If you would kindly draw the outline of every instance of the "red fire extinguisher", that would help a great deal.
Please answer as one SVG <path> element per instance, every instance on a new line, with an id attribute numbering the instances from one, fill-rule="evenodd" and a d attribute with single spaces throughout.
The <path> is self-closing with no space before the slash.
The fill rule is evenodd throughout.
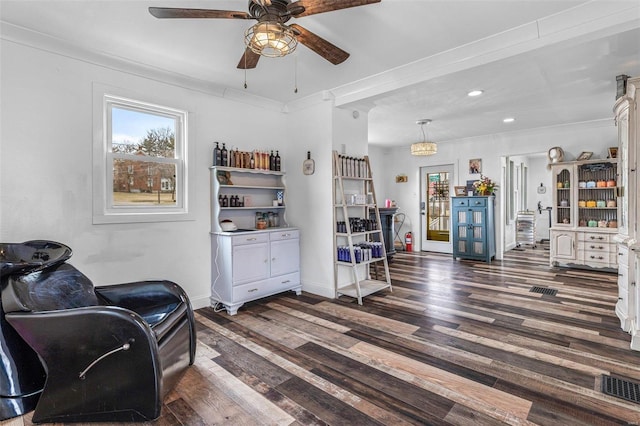
<path id="1" fill-rule="evenodd" d="M 407 253 L 412 251 L 412 234 L 411 232 L 407 232 L 405 235 L 405 245 Z"/>

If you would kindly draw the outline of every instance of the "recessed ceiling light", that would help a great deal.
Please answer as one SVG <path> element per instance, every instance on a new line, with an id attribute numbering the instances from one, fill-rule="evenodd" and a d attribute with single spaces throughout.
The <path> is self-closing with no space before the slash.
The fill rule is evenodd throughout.
<path id="1" fill-rule="evenodd" d="M 511 117 L 507 118 L 506 118 L 502 121 L 505 123 L 510 123 L 515 121 L 515 118 Z"/>
<path id="2" fill-rule="evenodd" d="M 469 92 L 468 91 L 468 96 L 471 97 L 479 96 L 479 95 L 483 94 L 484 91 L 482 90 L 473 90 Z"/>

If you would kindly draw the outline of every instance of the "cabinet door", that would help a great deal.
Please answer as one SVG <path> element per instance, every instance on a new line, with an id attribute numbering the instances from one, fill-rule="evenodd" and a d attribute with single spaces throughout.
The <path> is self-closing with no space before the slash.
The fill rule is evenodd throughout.
<path id="1" fill-rule="evenodd" d="M 486 231 L 487 227 L 486 220 L 486 209 L 482 207 L 477 208 L 470 207 L 456 209 L 456 223 L 454 231 L 454 243 L 459 254 L 478 256 L 486 256 L 486 239 L 487 238 Z"/>
<path id="2" fill-rule="evenodd" d="M 557 233 L 552 233 L 552 245 L 551 250 L 554 257 L 559 258 L 571 260 L 575 260 L 575 234 L 567 232 L 561 232 Z"/>
<path id="3" fill-rule="evenodd" d="M 552 165 L 553 176 L 553 180 L 552 184 L 554 188 L 553 193 L 553 204 L 554 214 L 551 216 L 553 221 L 552 226 L 571 226 L 573 218 L 573 210 L 572 189 L 575 184 L 573 174 L 573 167 L 568 165 Z"/>
<path id="4" fill-rule="evenodd" d="M 266 279 L 269 277 L 269 247 L 267 243 L 258 243 L 254 244 L 241 245 L 233 247 L 233 285 Z"/>
<path id="5" fill-rule="evenodd" d="M 479 256 L 485 256 L 487 248 L 487 237 L 486 208 L 482 207 L 483 208 L 471 208 L 469 212 L 471 221 L 470 232 L 471 254 Z"/>
<path id="6" fill-rule="evenodd" d="M 291 240 L 271 241 L 271 276 L 277 276 L 291 273 L 299 271 L 299 239 L 289 239 Z"/>
<path id="7" fill-rule="evenodd" d="M 469 242 L 470 226 L 467 213 L 469 212 L 468 207 L 456 207 L 454 210 L 453 234 L 454 254 L 466 254 L 468 251 Z"/>

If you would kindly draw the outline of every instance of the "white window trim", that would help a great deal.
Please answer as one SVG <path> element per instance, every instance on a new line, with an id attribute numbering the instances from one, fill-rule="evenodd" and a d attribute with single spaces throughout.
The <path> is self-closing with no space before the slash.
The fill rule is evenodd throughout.
<path id="1" fill-rule="evenodd" d="M 190 206 L 194 197 L 194 183 L 195 176 L 192 164 L 193 142 L 189 136 L 191 116 L 187 109 L 180 106 L 166 107 L 160 105 L 175 104 L 172 100 L 152 99 L 147 95 L 94 82 L 93 89 L 93 224 L 130 223 L 144 223 L 195 220 L 195 216 Z M 153 112 L 162 111 L 172 114 L 183 115 L 183 119 L 176 130 L 176 138 L 181 131 L 182 142 L 182 159 L 153 158 L 151 162 L 164 162 L 177 164 L 176 179 L 183 187 L 177 206 L 111 206 L 113 190 L 113 168 L 110 166 L 114 157 L 120 157 L 127 154 L 112 153 L 110 147 L 110 130 L 106 125 L 109 111 L 108 102 L 114 100 L 121 100 L 131 104 L 147 107 Z"/>

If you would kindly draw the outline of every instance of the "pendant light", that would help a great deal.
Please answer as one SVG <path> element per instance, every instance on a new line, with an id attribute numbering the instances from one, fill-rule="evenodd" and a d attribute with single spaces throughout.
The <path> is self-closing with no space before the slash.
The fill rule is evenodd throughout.
<path id="1" fill-rule="evenodd" d="M 433 155 L 437 153 L 437 144 L 434 142 L 427 141 L 426 134 L 425 135 L 424 125 L 427 125 L 433 121 L 430 119 L 421 119 L 415 123 L 420 125 L 423 137 L 422 142 L 413 143 L 411 146 L 411 154 L 417 156 L 426 156 Z"/>

